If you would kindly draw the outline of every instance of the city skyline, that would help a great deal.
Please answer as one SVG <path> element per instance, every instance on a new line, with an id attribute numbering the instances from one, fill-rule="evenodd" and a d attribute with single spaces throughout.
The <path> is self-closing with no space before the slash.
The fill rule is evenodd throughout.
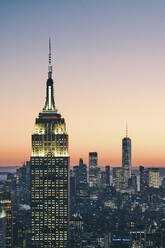
<path id="1" fill-rule="evenodd" d="M 122 150 L 122 139 L 125 134 L 125 123 L 128 122 L 129 130 L 128 135 L 132 141 L 132 166 L 142 165 L 147 166 L 165 166 L 164 148 L 165 144 L 165 135 L 164 128 L 165 118 L 163 114 L 165 87 L 165 75 L 164 71 L 165 51 L 164 47 L 165 41 L 164 29 L 165 15 L 163 11 L 165 3 L 149 1 L 141 2 L 135 0 L 136 4 L 132 4 L 128 1 L 116 3 L 106 1 L 102 4 L 96 1 L 77 3 L 71 0 L 69 4 L 50 1 L 50 5 L 41 1 L 39 5 L 30 1 L 18 4 L 2 1 L 0 5 L 1 21 L 1 58 L 0 62 L 1 70 L 1 89 L 0 96 L 1 125 L 0 166 L 20 165 L 31 157 L 31 141 L 29 137 L 33 133 L 35 116 L 42 107 L 45 94 L 45 79 L 47 71 L 47 45 L 48 37 L 51 36 L 53 45 L 52 52 L 55 58 L 53 62 L 54 72 L 56 106 L 65 118 L 67 123 L 67 128 L 70 139 L 70 149 L 71 165 L 78 164 L 80 156 L 88 165 L 88 152 L 98 152 L 98 165 L 121 166 Z"/>

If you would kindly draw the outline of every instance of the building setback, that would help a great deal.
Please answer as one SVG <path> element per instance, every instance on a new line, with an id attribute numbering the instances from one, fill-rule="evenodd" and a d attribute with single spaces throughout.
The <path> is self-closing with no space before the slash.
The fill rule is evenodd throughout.
<path id="1" fill-rule="evenodd" d="M 35 130 L 32 136 L 32 145 L 31 168 L 31 228 L 32 232 L 31 243 L 31 247 L 45 247 L 50 248 L 54 247 L 63 248 L 67 247 L 68 237 L 68 189 L 69 173 L 68 138 L 65 121 L 57 111 L 55 105 L 52 75 L 51 54 L 51 45 L 49 39 L 49 66 L 46 93 L 46 102 L 42 112 L 39 115 L 35 122 Z"/>

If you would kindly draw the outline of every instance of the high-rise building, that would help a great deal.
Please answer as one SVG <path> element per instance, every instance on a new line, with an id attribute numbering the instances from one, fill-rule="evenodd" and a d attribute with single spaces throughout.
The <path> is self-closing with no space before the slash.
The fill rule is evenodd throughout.
<path id="1" fill-rule="evenodd" d="M 139 167 L 140 173 L 140 191 L 143 192 L 150 187 L 157 188 L 159 188 L 159 168 L 145 168 L 142 166 Z"/>
<path id="2" fill-rule="evenodd" d="M 110 186 L 110 167 L 108 164 L 105 168 L 105 180 L 106 186 Z"/>
<path id="3" fill-rule="evenodd" d="M 151 187 L 155 188 L 159 188 L 159 168 L 148 168 L 148 186 Z"/>
<path id="4" fill-rule="evenodd" d="M 16 174 L 16 196 L 17 204 L 25 204 L 30 205 L 30 163 L 28 160 L 23 166 L 17 169 Z"/>
<path id="5" fill-rule="evenodd" d="M 50 248 L 55 247 L 62 248 L 67 247 L 68 233 L 68 192 L 69 170 L 68 142 L 68 138 L 65 121 L 57 111 L 55 106 L 53 84 L 51 58 L 51 45 L 49 39 L 49 60 L 48 75 L 46 93 L 46 99 L 45 106 L 35 122 L 35 130 L 32 136 L 32 145 L 31 168 L 31 240 L 32 242 L 31 247 L 45 247 Z"/>
<path id="6" fill-rule="evenodd" d="M 4 241 L 2 242 L 5 242 L 5 248 L 12 248 L 13 246 L 13 194 L 10 192 L 0 192 L 0 206 L 1 216 L 1 220 L 3 223 L 3 231 L 1 231 L 5 233 Z M 5 217 L 5 219 L 2 219 L 2 217 Z"/>
<path id="7" fill-rule="evenodd" d="M 115 187 L 116 191 L 121 191 L 123 188 L 124 178 L 123 180 L 124 176 L 123 169 L 122 167 L 114 167 L 113 170 L 113 186 Z"/>
<path id="8" fill-rule="evenodd" d="M 148 179 L 146 170 L 143 166 L 139 166 L 140 178 L 140 191 L 143 192 L 148 188 Z"/>
<path id="9" fill-rule="evenodd" d="M 132 174 L 128 181 L 128 185 L 129 189 L 132 189 L 135 193 L 137 190 L 137 176 L 134 174 Z"/>
<path id="10" fill-rule="evenodd" d="M 77 198 L 79 195 L 79 166 L 75 165 L 74 167 L 73 165 L 73 172 L 75 180 L 75 192 Z"/>
<path id="11" fill-rule="evenodd" d="M 0 246 L 1 248 L 5 248 L 5 244 L 6 230 L 6 214 L 3 208 L 0 208 Z"/>
<path id="12" fill-rule="evenodd" d="M 131 140 L 128 136 L 128 130 L 126 126 L 126 138 L 125 136 L 122 140 L 122 165 L 124 172 L 124 181 L 126 188 L 128 184 L 128 180 L 131 176 Z"/>
<path id="13" fill-rule="evenodd" d="M 87 168 L 86 164 L 83 163 L 83 159 L 80 159 L 79 164 L 79 197 L 80 201 L 84 202 L 85 204 L 86 202 L 86 200 L 88 195 L 88 191 L 87 176 Z"/>
<path id="14" fill-rule="evenodd" d="M 89 186 L 92 187 L 97 187 L 98 181 L 98 157 L 97 152 L 90 152 L 89 155 Z"/>
<path id="15" fill-rule="evenodd" d="M 83 159 L 80 159 L 79 162 L 79 183 L 82 184 L 86 184 L 87 182 L 87 168 L 86 164 L 83 163 Z"/>
<path id="16" fill-rule="evenodd" d="M 105 171 L 100 171 L 99 175 L 100 173 L 100 186 L 101 188 L 105 188 L 106 184 L 106 175 Z"/>

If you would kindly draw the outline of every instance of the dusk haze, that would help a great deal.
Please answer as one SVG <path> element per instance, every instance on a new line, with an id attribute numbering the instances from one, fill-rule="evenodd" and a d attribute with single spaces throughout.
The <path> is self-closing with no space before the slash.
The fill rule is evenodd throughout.
<path id="1" fill-rule="evenodd" d="M 165 166 L 165 116 L 164 112 L 165 100 L 165 2 L 148 0 L 132 1 L 125 0 L 113 1 L 98 0 L 82 1 L 18 1 L 0 0 L 0 54 L 0 73 L 0 103 L 1 122 L 0 135 L 1 139 L 0 146 L 0 166 L 18 166 L 31 157 L 31 135 L 34 129 L 34 121 L 39 111 L 41 111 L 46 98 L 45 86 L 46 88 L 48 41 L 50 36 L 52 41 L 52 57 L 54 88 L 57 109 L 65 118 L 67 125 L 67 131 L 69 135 L 69 152 L 71 165 L 77 164 L 80 157 L 84 158 L 85 163 L 88 163 L 88 151 L 98 151 L 98 164 L 103 167 L 107 164 L 114 166 L 122 166 L 122 140 L 125 135 L 126 121 L 128 125 L 128 135 L 132 141 L 132 167 L 141 165 L 146 166 Z"/>

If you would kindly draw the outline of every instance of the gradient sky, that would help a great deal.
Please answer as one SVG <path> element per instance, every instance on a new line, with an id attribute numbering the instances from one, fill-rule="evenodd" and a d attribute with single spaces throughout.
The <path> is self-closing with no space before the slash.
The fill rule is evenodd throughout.
<path id="1" fill-rule="evenodd" d="M 19 165 L 31 157 L 31 136 L 33 132 L 35 119 L 44 106 L 45 99 L 48 57 L 48 37 L 52 37 L 53 69 L 53 76 L 55 83 L 55 99 L 58 110 L 65 117 L 69 136 L 71 164 L 76 164 L 81 156 L 87 164 L 89 151 L 97 151 L 99 156 L 99 165 L 121 166 L 121 141 L 125 134 L 125 125 L 127 120 L 129 128 L 129 135 L 132 140 L 132 147 L 133 167 L 141 164 L 145 166 L 165 166 L 165 22 L 165 0 L 155 0 L 81 0 L 77 1 L 67 0 L 34 0 L 15 0 L 0 0 L 0 112 L 1 116 L 0 133 L 0 165 Z"/>

